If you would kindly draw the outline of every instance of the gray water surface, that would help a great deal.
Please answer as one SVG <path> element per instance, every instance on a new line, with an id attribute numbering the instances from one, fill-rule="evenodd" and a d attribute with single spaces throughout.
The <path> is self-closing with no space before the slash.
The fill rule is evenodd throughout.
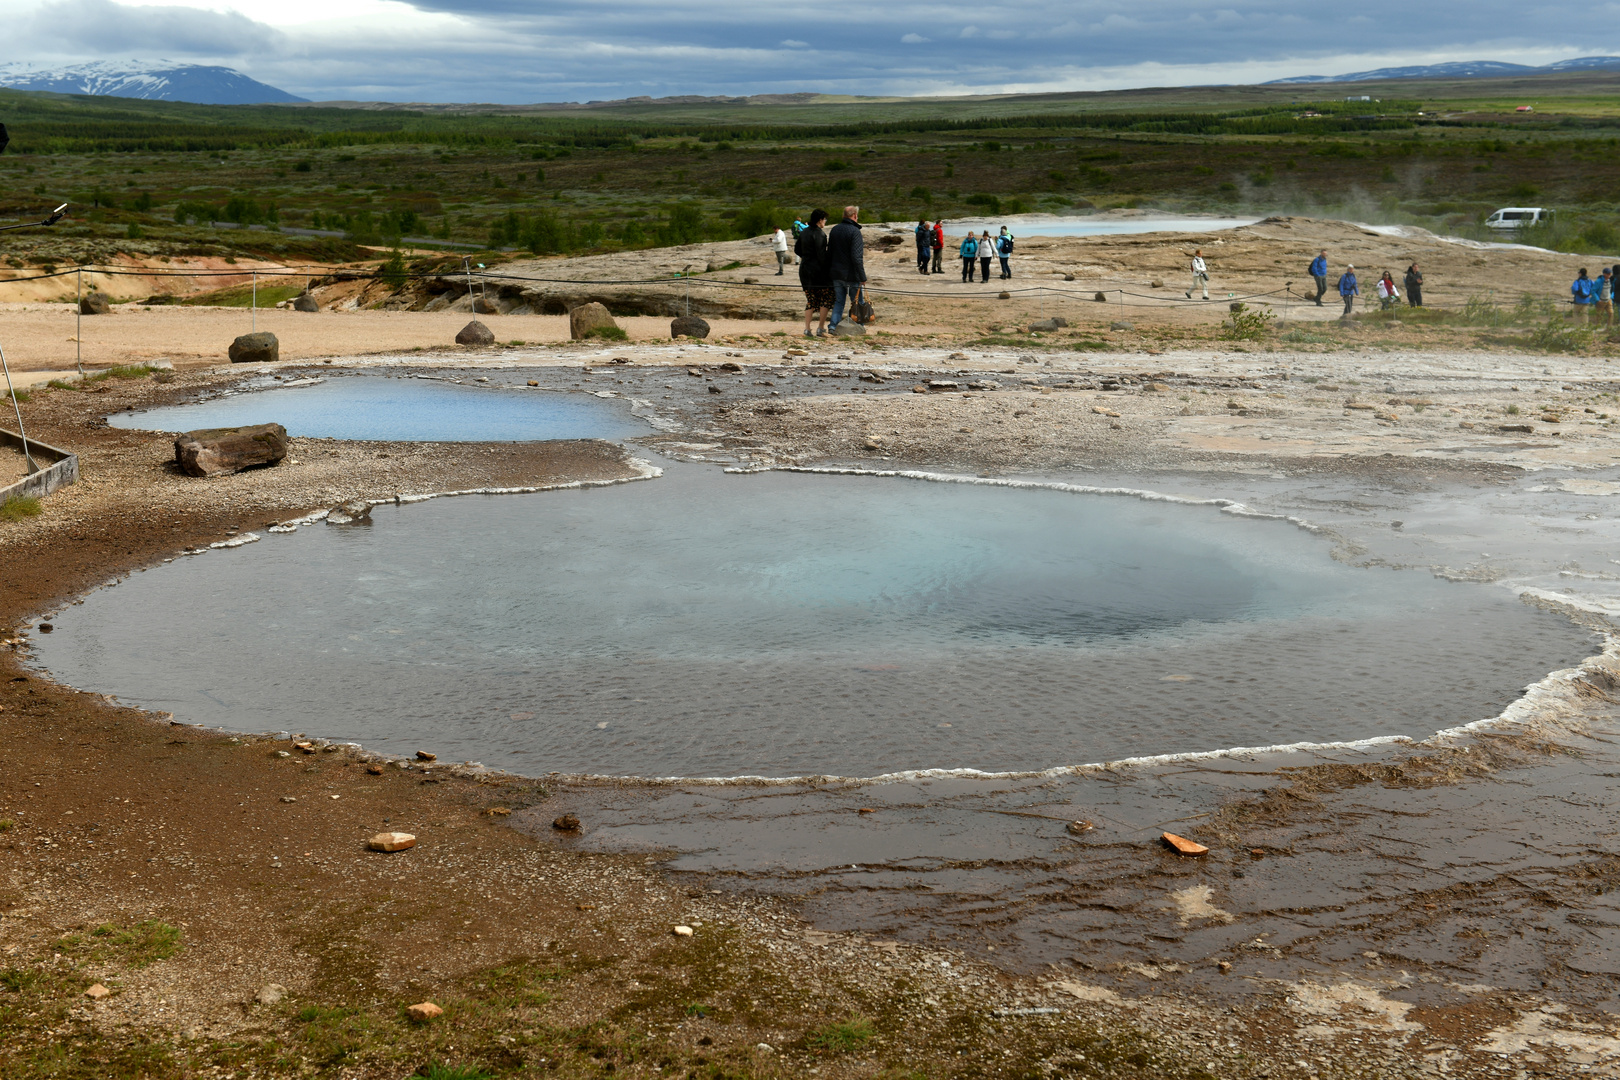
<path id="1" fill-rule="evenodd" d="M 537 775 L 551 771 L 650 776 L 873 775 L 916 768 L 1022 770 L 1179 752 L 1428 733 L 1498 713 L 1528 684 L 1591 653 L 1591 635 L 1489 587 L 1438 581 L 1424 572 L 1356 569 L 1332 561 L 1327 543 L 1285 522 L 1240 518 L 1212 508 L 1103 496 L 854 476 L 728 475 L 700 466 L 676 466 L 663 479 L 589 491 L 455 499 L 374 510 L 372 528 L 318 526 L 140 573 L 62 613 L 37 654 L 61 680 L 196 721 L 242 730 L 295 729 L 404 754 L 417 748 Z"/>
<path id="2" fill-rule="evenodd" d="M 261 389 L 229 394 L 203 401 L 110 416 L 112 427 L 178 432 L 278 422 L 293 436 L 396 441 L 533 441 L 596 438 L 614 440 L 649 434 L 652 429 L 631 415 L 629 402 L 580 393 L 560 393 L 521 388 L 478 388 L 429 379 L 342 375 L 305 386 Z"/>

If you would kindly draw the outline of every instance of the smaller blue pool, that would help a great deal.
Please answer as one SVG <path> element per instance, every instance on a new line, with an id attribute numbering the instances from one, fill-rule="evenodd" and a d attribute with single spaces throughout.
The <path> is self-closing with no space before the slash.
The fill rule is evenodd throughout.
<path id="1" fill-rule="evenodd" d="M 433 380 L 366 376 L 328 378 L 317 384 L 239 393 L 196 403 L 109 416 L 111 427 L 177 432 L 280 422 L 290 435 L 358 440 L 455 442 L 534 441 L 592 438 L 615 440 L 648 434 L 653 429 L 632 415 L 629 402 L 621 399 L 526 389 L 476 388 Z"/>

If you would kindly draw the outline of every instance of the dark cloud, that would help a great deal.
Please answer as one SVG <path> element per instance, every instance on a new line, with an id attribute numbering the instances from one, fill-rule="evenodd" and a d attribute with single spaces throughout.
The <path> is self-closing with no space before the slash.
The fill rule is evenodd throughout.
<path id="1" fill-rule="evenodd" d="M 240 14 L 177 6 L 131 7 L 104 0 L 50 0 L 37 8 L 13 30 L 36 49 L 55 55 L 82 53 L 82 59 L 141 56 L 231 58 L 279 48 L 283 40 L 282 33 Z"/>

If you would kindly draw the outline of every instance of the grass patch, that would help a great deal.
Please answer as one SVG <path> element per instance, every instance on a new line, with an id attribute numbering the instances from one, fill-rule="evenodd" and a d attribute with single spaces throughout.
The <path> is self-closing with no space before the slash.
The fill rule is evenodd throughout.
<path id="1" fill-rule="evenodd" d="M 1269 311 L 1252 309 L 1241 301 L 1234 305 L 1222 327 L 1221 334 L 1223 339 L 1235 341 L 1248 340 L 1257 341 L 1263 338 L 1271 322 L 1277 318 L 1276 313 Z"/>
<path id="2" fill-rule="evenodd" d="M 1088 339 L 1070 343 L 1067 347 L 1073 351 L 1094 351 L 1107 350 L 1113 347 L 1112 343 L 1104 340 Z"/>
<path id="3" fill-rule="evenodd" d="M 585 339 L 597 338 L 603 340 L 620 342 L 628 341 L 628 335 L 623 329 L 615 326 L 602 326 L 591 329 L 584 335 Z"/>
<path id="4" fill-rule="evenodd" d="M 146 377 L 151 374 L 162 369 L 141 364 L 116 366 L 85 377 L 84 382 L 101 382 L 113 378 L 128 380 Z"/>
<path id="5" fill-rule="evenodd" d="M 189 306 L 250 307 L 254 302 L 253 286 L 249 284 L 230 287 L 181 299 L 178 303 Z M 305 291 L 302 285 L 273 285 L 260 282 L 257 291 L 257 307 L 272 307 L 281 302 L 294 299 Z"/>
<path id="6" fill-rule="evenodd" d="M 52 379 L 46 385 L 52 389 L 67 390 L 83 390 L 78 386 L 59 379 Z"/>
<path id="7" fill-rule="evenodd" d="M 183 948 L 179 928 L 157 920 L 147 920 L 126 929 L 110 924 L 102 924 L 87 932 L 66 935 L 57 942 L 58 950 L 80 961 L 104 962 L 115 961 L 131 968 L 140 968 L 175 955 Z"/>
<path id="8" fill-rule="evenodd" d="M 827 1025 L 806 1035 L 805 1043 L 810 1049 L 828 1053 L 838 1053 L 849 1052 L 860 1048 L 877 1033 L 871 1021 L 863 1017 L 853 1017 L 844 1021 Z"/>
<path id="9" fill-rule="evenodd" d="M 31 398 L 30 392 L 23 390 L 13 389 L 7 392 L 11 398 L 20 403 L 27 403 Z"/>
<path id="10" fill-rule="evenodd" d="M 445 1065 L 435 1062 L 424 1066 L 411 1076 L 422 1080 L 495 1080 L 495 1075 L 473 1065 Z"/>
<path id="11" fill-rule="evenodd" d="M 1279 339 L 1283 342 L 1294 344 L 1332 344 L 1338 340 L 1331 335 L 1299 329 L 1287 333 Z M 1320 380 L 1316 377 L 1308 377 L 1305 381 L 1313 383 Z"/>
<path id="12" fill-rule="evenodd" d="M 33 496 L 11 496 L 0 507 L 0 521 L 17 522 L 40 515 L 43 511 L 41 500 Z"/>

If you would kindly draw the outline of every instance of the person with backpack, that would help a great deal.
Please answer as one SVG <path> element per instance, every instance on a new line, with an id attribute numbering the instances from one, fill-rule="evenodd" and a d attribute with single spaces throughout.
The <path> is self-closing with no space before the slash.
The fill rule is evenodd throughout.
<path id="1" fill-rule="evenodd" d="M 1311 263 L 1308 271 L 1318 288 L 1314 299 L 1316 306 L 1323 306 L 1323 298 L 1328 288 L 1327 276 L 1328 272 L 1328 262 L 1326 249 L 1322 249 L 1317 257 Z"/>
<path id="2" fill-rule="evenodd" d="M 1587 268 L 1581 268 L 1571 287 L 1575 315 L 1579 318 L 1585 318 L 1589 313 L 1589 308 L 1594 304 L 1593 281 L 1589 278 Z"/>
<path id="3" fill-rule="evenodd" d="M 933 239 L 933 233 L 927 222 L 919 219 L 915 231 L 915 239 L 917 251 L 917 268 L 919 273 L 928 275 L 930 265 Z"/>
<path id="4" fill-rule="evenodd" d="M 817 208 L 811 212 L 809 224 L 801 231 L 795 242 L 794 250 L 799 260 L 799 277 L 806 299 L 804 335 L 808 337 L 825 335 L 828 314 L 834 300 L 830 265 L 827 258 L 829 239 L 823 226 L 828 217 L 826 211 Z M 812 335 L 812 319 L 819 314 L 819 324 Z"/>
<path id="5" fill-rule="evenodd" d="M 1208 283 L 1209 277 L 1206 264 L 1203 258 L 1201 249 L 1197 249 L 1190 257 L 1191 261 L 1192 287 L 1185 294 L 1188 299 L 1192 299 L 1193 290 L 1202 290 L 1202 299 L 1206 301 L 1210 299 L 1208 289 Z"/>
<path id="6" fill-rule="evenodd" d="M 1351 314 L 1355 297 L 1359 296 L 1359 289 L 1354 266 L 1349 264 L 1346 271 L 1338 280 L 1338 290 L 1344 304 L 1344 309 L 1341 319 L 1348 319 Z"/>
<path id="7" fill-rule="evenodd" d="M 982 283 L 988 283 L 991 260 L 994 256 L 994 244 L 987 229 L 982 231 L 978 244 L 977 252 L 980 262 Z"/>
<path id="8" fill-rule="evenodd" d="M 959 249 L 959 253 L 962 260 L 962 280 L 966 284 L 974 281 L 974 267 L 978 249 L 978 241 L 969 230 Z"/>
<path id="9" fill-rule="evenodd" d="M 1422 294 L 1423 275 L 1415 263 L 1410 265 L 1404 276 L 1404 283 L 1407 293 L 1407 302 L 1409 307 L 1423 307 Z"/>
<path id="10" fill-rule="evenodd" d="M 1006 226 L 1002 226 L 996 244 L 996 249 L 1001 268 L 1000 279 L 1007 280 L 1011 278 L 1010 259 L 1014 249 L 1014 238 Z"/>
<path id="11" fill-rule="evenodd" d="M 945 243 L 944 225 L 943 220 L 937 220 L 934 225 L 932 247 L 932 274 L 942 274 L 942 262 Z"/>

